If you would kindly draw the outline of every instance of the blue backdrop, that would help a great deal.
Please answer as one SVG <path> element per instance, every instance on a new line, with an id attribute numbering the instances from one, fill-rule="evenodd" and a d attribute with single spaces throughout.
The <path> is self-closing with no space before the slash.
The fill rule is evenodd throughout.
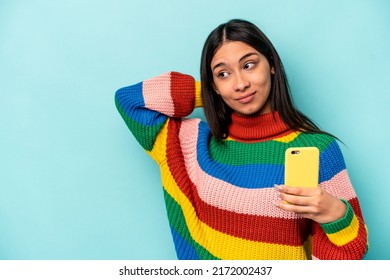
<path id="1" fill-rule="evenodd" d="M 335 0 L 313 1 L 266 1 L 206 0 L 188 1 L 62 0 L 21 1 L 1 0 L 0 8 L 0 259 L 176 259 L 166 216 L 158 168 L 135 141 L 115 109 L 114 94 L 117 89 L 170 70 L 188 73 L 199 79 L 199 63 L 202 46 L 209 32 L 219 24 L 233 18 L 243 18 L 254 22 L 267 34 L 278 50 L 284 62 L 296 103 L 324 129 L 336 135 L 346 144 L 342 147 L 351 178 L 358 194 L 369 230 L 371 249 L 365 259 L 390 259 L 390 224 L 386 217 L 390 214 L 389 153 L 386 142 L 389 137 L 389 89 L 387 85 L 390 69 L 390 0 L 340 1 Z M 201 110 L 194 114 L 202 117 Z"/>

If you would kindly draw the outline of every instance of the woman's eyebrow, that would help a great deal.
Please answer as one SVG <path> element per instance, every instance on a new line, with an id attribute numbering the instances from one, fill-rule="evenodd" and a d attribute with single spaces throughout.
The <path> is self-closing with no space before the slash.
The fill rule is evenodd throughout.
<path id="1" fill-rule="evenodd" d="M 239 62 L 241 62 L 247 58 L 253 55 L 259 56 L 258 55 L 258 53 L 252 52 L 250 53 L 249 53 L 240 58 Z"/>
<path id="2" fill-rule="evenodd" d="M 259 54 L 255 52 L 251 52 L 251 53 L 246 54 L 238 60 L 240 61 L 238 62 L 241 62 L 247 58 L 253 55 L 259 56 L 257 55 Z M 228 66 L 227 65 L 225 62 L 222 62 L 217 64 L 213 67 L 212 71 L 213 69 L 213 72 L 216 68 L 224 66 Z"/>
<path id="3" fill-rule="evenodd" d="M 213 68 L 212 70 L 214 71 L 216 68 L 220 67 L 227 66 L 227 64 L 223 62 L 216 64 Z"/>

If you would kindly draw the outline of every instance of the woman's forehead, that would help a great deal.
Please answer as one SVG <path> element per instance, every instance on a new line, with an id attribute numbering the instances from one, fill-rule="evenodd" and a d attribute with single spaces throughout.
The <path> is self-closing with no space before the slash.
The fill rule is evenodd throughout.
<path id="1" fill-rule="evenodd" d="M 217 50 L 214 55 L 211 62 L 212 67 L 218 64 L 223 63 L 228 64 L 233 63 L 240 62 L 241 59 L 249 54 L 257 55 L 261 54 L 255 49 L 249 45 L 239 41 L 226 41 L 222 43 L 222 44 Z"/>

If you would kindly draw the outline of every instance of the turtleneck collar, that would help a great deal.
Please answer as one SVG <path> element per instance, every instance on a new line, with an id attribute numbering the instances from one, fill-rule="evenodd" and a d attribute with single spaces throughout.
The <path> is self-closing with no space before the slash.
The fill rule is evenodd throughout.
<path id="1" fill-rule="evenodd" d="M 229 126 L 228 130 L 229 132 L 229 136 L 235 140 L 245 142 L 259 142 L 273 139 L 278 138 L 290 133 L 291 131 L 288 127 L 282 120 L 279 115 L 278 112 L 274 112 L 263 114 L 256 116 L 239 116 L 234 112 L 232 115 L 232 122 Z"/>

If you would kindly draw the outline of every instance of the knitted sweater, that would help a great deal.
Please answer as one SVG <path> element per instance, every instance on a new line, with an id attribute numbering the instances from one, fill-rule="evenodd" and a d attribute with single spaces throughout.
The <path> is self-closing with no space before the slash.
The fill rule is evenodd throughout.
<path id="1" fill-rule="evenodd" d="M 282 121 L 277 113 L 270 113 L 254 117 L 243 117 L 233 114 L 228 138 L 222 142 L 217 141 L 211 134 L 207 123 L 197 118 L 187 118 L 195 108 L 202 105 L 200 94 L 200 83 L 190 76 L 175 72 L 171 72 L 118 90 L 115 96 L 116 106 L 127 125 L 137 140 L 160 167 L 165 203 L 171 231 L 178 259 L 361 259 L 365 254 L 368 247 L 367 233 L 358 200 L 349 178 L 341 151 L 335 139 L 325 134 L 309 134 L 290 130 Z M 344 201 L 348 207 L 345 216 L 339 220 L 326 224 L 319 224 L 309 219 L 302 218 L 294 213 L 279 209 L 272 202 L 279 200 L 274 184 L 284 184 L 284 154 L 288 147 L 317 146 L 320 151 L 319 187 Z"/>

